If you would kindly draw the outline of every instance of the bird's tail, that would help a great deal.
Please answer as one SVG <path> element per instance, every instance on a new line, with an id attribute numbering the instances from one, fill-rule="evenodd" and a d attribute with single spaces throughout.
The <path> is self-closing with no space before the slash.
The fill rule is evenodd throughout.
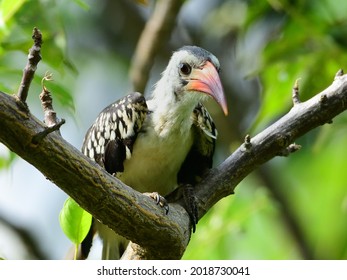
<path id="1" fill-rule="evenodd" d="M 120 259 L 126 248 L 129 242 L 128 240 L 121 236 L 117 234 L 106 226 L 96 221 L 97 225 L 97 230 L 102 240 L 103 240 L 102 257 L 103 260 L 116 260 Z"/>

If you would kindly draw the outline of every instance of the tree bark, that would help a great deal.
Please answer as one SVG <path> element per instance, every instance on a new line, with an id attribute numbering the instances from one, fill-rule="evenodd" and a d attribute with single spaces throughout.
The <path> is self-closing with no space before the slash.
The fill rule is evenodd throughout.
<path id="1" fill-rule="evenodd" d="M 189 242 L 190 236 L 189 217 L 182 205 L 182 201 L 171 203 L 168 215 L 148 197 L 134 190 L 109 174 L 99 166 L 62 138 L 57 131 L 50 132 L 38 142 L 36 137 L 49 128 L 31 114 L 21 100 L 17 97 L 0 92 L 0 142 L 4 143 L 7 147 L 41 171 L 44 176 L 53 182 L 76 201 L 96 218 L 120 234 L 135 242 L 128 247 L 127 257 L 134 259 L 177 259 L 181 258 Z M 200 219 L 214 204 L 224 197 L 234 193 L 235 188 L 241 180 L 263 163 L 279 155 L 287 155 L 297 150 L 297 146 L 293 144 L 296 139 L 316 127 L 331 122 L 334 117 L 347 109 L 347 75 L 337 75 L 334 82 L 326 89 L 307 101 L 302 103 L 295 99 L 294 106 L 289 112 L 276 122 L 252 138 L 247 136 L 244 143 L 221 164 L 208 172 L 201 182 L 195 188 Z"/>

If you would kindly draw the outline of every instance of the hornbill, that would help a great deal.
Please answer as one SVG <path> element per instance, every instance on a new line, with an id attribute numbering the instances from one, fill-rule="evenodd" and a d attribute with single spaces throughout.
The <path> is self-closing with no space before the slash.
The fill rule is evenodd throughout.
<path id="1" fill-rule="evenodd" d="M 168 205 L 163 198 L 179 187 L 182 187 L 186 203 L 186 209 L 189 214 L 194 232 L 198 218 L 192 188 L 207 169 L 212 167 L 212 158 L 214 151 L 217 132 L 215 125 L 210 115 L 202 103 L 209 95 L 220 105 L 226 116 L 228 112 L 227 105 L 219 75 L 220 65 L 218 59 L 211 53 L 197 46 L 185 46 L 173 53 L 166 70 L 162 74 L 161 78 L 156 84 L 150 98 L 146 101 L 140 93 L 131 93 L 105 108 L 99 115 L 87 132 L 82 147 L 82 151 L 85 155 L 94 160 L 112 174 L 129 186 L 140 192 L 153 192 L 154 197 L 168 212 Z M 126 246 L 128 241 L 98 221 L 94 221 L 93 226 L 103 240 L 103 248 L 102 255 L 103 259 L 119 259 Z M 92 237 L 91 232 L 82 244 L 82 256 L 87 257 L 90 249 Z"/>

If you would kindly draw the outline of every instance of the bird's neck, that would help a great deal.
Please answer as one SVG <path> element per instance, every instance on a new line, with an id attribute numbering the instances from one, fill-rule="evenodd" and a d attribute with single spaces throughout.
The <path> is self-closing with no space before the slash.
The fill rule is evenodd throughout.
<path id="1" fill-rule="evenodd" d="M 197 102 L 194 98 L 190 98 L 185 96 L 185 100 L 182 100 L 182 98 L 174 93 L 174 89 L 163 77 L 157 84 L 152 94 L 152 98 L 149 102 L 149 110 L 152 111 L 151 115 L 152 123 L 156 132 L 159 134 L 164 135 L 175 133 L 184 134 L 188 133 L 191 127 L 192 123 L 191 116 Z M 190 95 L 188 93 L 184 95 Z"/>

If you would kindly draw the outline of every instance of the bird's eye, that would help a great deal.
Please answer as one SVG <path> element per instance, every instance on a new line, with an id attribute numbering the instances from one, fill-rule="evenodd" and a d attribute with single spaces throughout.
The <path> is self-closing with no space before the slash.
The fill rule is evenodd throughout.
<path id="1" fill-rule="evenodd" d="M 191 66 L 189 64 L 185 63 L 181 63 L 179 66 L 179 69 L 181 73 L 185 75 L 189 75 L 191 72 Z"/>

